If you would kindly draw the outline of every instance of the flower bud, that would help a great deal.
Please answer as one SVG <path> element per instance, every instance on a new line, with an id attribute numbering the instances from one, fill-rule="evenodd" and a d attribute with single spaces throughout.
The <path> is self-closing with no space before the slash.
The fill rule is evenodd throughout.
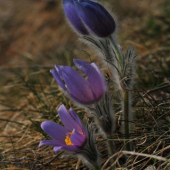
<path id="1" fill-rule="evenodd" d="M 81 104 L 87 105 L 92 104 L 101 99 L 102 97 L 105 93 L 107 89 L 107 85 L 103 75 L 99 68 L 98 67 L 95 63 L 90 64 L 87 62 L 83 60 L 78 59 L 74 59 L 74 62 L 77 68 L 83 72 L 87 77 L 87 79 L 86 79 L 80 74 L 69 66 L 60 66 L 56 65 L 55 67 L 56 68 L 51 70 L 51 72 L 56 81 L 60 86 L 67 94 L 70 98 L 77 102 Z"/>
<path id="2" fill-rule="evenodd" d="M 84 25 L 84 24 L 80 18 L 77 12 L 77 10 L 74 4 L 73 0 L 63 0 L 63 5 L 65 13 L 69 21 L 73 27 L 73 29 L 74 27 L 76 31 L 83 35 L 87 35 L 89 34 L 87 30 Z"/>
<path id="3" fill-rule="evenodd" d="M 86 25 L 91 31 L 91 32 L 100 37 L 106 37 L 113 33 L 115 30 L 116 25 L 114 20 L 107 10 L 101 5 L 100 4 L 90 0 L 74 0 L 77 10 L 78 13 L 81 18 Z"/>
<path id="4" fill-rule="evenodd" d="M 102 38 L 107 37 L 113 33 L 114 33 L 115 29 L 116 29 L 116 25 L 115 21 L 109 12 L 100 4 L 91 0 L 63 0 L 63 2 L 65 13 L 68 19 L 72 25 L 80 34 L 85 35 L 91 34 Z"/>

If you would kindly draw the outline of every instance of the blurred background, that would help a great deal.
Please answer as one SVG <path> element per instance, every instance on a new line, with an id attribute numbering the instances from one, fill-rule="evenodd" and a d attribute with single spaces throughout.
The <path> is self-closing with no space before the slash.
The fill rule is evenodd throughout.
<path id="1" fill-rule="evenodd" d="M 49 71 L 56 64 L 69 65 L 73 65 L 72 58 L 82 58 L 90 61 L 89 57 L 81 50 L 83 50 L 89 53 L 93 61 L 101 64 L 93 50 L 79 41 L 77 36 L 70 27 L 65 17 L 62 7 L 62 0 L 0 0 L 0 116 L 0 122 L 1 137 L 0 135 L 1 151 L 6 155 L 1 157 L 4 161 L 0 161 L 4 168 L 7 168 L 10 162 L 9 158 L 14 157 L 18 160 L 29 150 L 36 150 L 39 142 L 42 138 L 39 127 L 40 123 L 45 119 L 49 119 L 56 115 L 56 108 L 60 103 L 61 95 Z M 100 0 L 113 14 L 117 20 L 117 34 L 118 40 L 125 51 L 128 46 L 135 46 L 137 53 L 141 56 L 138 60 L 138 69 L 136 78 L 138 86 L 136 88 L 142 87 L 146 90 L 151 89 L 162 83 L 169 83 L 170 77 L 170 0 L 112 0 Z M 62 102 L 64 102 L 68 105 L 67 99 L 62 98 Z M 31 153 L 33 158 L 36 153 Z M 166 97 L 169 97 L 169 93 L 166 93 Z"/>
<path id="2" fill-rule="evenodd" d="M 53 55 L 59 60 L 59 53 L 69 50 L 73 52 L 82 48 L 81 43 L 77 41 L 77 35 L 70 29 L 63 12 L 61 0 L 0 0 L 0 66 L 16 66 L 19 64 L 31 64 L 49 64 L 48 57 Z M 103 1 L 99 0 L 104 3 L 104 5 L 110 9 L 116 17 L 118 22 L 118 35 L 121 46 L 136 45 L 141 55 L 153 45 L 158 48 L 161 46 L 155 41 L 157 40 L 161 41 L 168 39 L 170 11 L 169 13 L 170 3 L 168 0 L 145 0 L 141 1 L 129 0 L 118 0 L 120 1 L 113 0 Z"/>

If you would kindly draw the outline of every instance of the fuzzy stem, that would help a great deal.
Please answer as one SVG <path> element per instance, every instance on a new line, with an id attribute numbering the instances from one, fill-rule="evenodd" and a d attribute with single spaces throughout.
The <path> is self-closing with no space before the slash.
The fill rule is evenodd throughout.
<path id="1" fill-rule="evenodd" d="M 107 143 L 108 148 L 109 158 L 113 155 L 114 155 L 116 151 L 114 141 L 108 140 Z M 114 166 L 110 169 L 113 170 L 115 169 L 115 166 Z M 111 163 L 114 163 L 114 160 L 112 159 Z M 108 139 L 110 138 L 109 134 L 108 137 L 107 135 Z"/>
<path id="2" fill-rule="evenodd" d="M 129 123 L 130 118 L 131 120 L 131 115 L 130 115 L 131 113 L 130 108 L 131 110 L 130 103 L 130 91 L 123 90 L 121 87 L 121 90 L 123 94 L 123 113 L 124 121 L 123 130 L 123 134 L 125 134 L 125 138 L 128 139 L 130 139 L 130 129 L 131 125 Z M 118 63 L 117 64 L 119 71 L 119 73 L 122 74 L 123 61 L 124 62 L 125 62 L 121 53 L 116 41 L 115 37 L 111 36 L 113 37 L 109 37 L 110 40 L 112 44 L 115 54 L 117 58 Z M 131 151 L 132 149 L 132 143 L 128 142 L 125 147 L 127 151 Z M 118 75 L 120 76 L 122 75 Z"/>
<path id="3" fill-rule="evenodd" d="M 130 139 L 130 129 L 129 120 L 131 119 L 130 116 L 130 102 L 129 95 L 130 91 L 126 91 L 126 89 L 123 93 L 124 107 L 123 113 L 124 115 L 124 124 L 123 129 L 124 127 L 123 131 L 125 135 L 126 140 L 127 139 Z M 132 149 L 132 144 L 133 143 L 129 142 L 125 145 L 125 149 L 128 151 L 131 151 Z"/>
<path id="4" fill-rule="evenodd" d="M 117 43 L 115 38 L 112 36 L 110 36 L 109 39 L 112 44 L 115 54 L 119 63 L 118 66 L 119 67 L 121 66 L 122 67 L 123 62 L 123 58 Z M 121 71 L 120 68 L 119 69 L 119 71 Z"/>
<path id="5" fill-rule="evenodd" d="M 97 164 L 95 165 L 94 165 L 92 169 L 95 170 L 101 170 L 101 167 Z"/>

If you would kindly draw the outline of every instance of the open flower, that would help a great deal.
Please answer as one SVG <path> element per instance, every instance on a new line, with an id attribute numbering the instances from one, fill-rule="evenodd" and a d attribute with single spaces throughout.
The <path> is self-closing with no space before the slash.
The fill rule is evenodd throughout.
<path id="1" fill-rule="evenodd" d="M 86 142 L 86 134 L 84 130 L 80 120 L 76 114 L 72 109 L 69 109 L 69 113 L 67 110 L 64 105 L 61 105 L 58 110 L 58 113 L 61 120 L 64 125 L 64 127 L 60 125 L 50 121 L 46 121 L 41 124 L 41 128 L 54 140 L 45 140 L 40 142 L 39 147 L 43 145 L 50 145 L 54 146 L 54 152 L 56 152 L 60 149 L 65 150 L 70 152 L 74 152 L 78 151 L 81 147 L 83 147 Z"/>
<path id="2" fill-rule="evenodd" d="M 107 37 L 111 35 L 115 30 L 116 29 L 116 25 L 115 21 L 111 15 L 102 5 L 98 3 L 93 0 L 63 0 L 63 4 L 66 16 L 75 29 L 80 33 L 84 35 L 87 35 L 88 32 L 99 37 Z"/>
<path id="3" fill-rule="evenodd" d="M 80 69 L 87 76 L 87 80 L 80 74 L 69 66 L 60 66 L 56 65 L 55 68 L 57 69 L 52 69 L 51 72 L 56 81 L 61 87 L 68 95 L 71 98 L 75 101 L 81 104 L 85 104 L 86 105 L 91 104 L 97 101 L 102 98 L 103 94 L 104 95 L 107 88 L 106 82 L 103 75 L 98 67 L 95 63 L 90 64 L 87 62 L 83 60 L 78 59 L 74 59 L 74 62 L 78 69 Z"/>

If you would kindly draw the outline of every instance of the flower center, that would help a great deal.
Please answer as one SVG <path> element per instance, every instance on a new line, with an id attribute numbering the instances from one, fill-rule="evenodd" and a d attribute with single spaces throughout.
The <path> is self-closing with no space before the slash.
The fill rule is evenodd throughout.
<path id="1" fill-rule="evenodd" d="M 73 145 L 72 141 L 71 143 L 71 138 L 70 138 L 73 133 L 73 131 L 68 133 L 67 134 L 67 135 L 65 139 L 66 146 L 67 145 Z"/>
<path id="2" fill-rule="evenodd" d="M 71 141 L 71 135 L 73 134 L 73 130 L 72 132 L 68 132 L 66 135 L 65 141 L 66 145 L 73 145 L 73 143 Z M 79 132 L 79 133 L 85 137 L 85 135 L 81 132 Z"/>

